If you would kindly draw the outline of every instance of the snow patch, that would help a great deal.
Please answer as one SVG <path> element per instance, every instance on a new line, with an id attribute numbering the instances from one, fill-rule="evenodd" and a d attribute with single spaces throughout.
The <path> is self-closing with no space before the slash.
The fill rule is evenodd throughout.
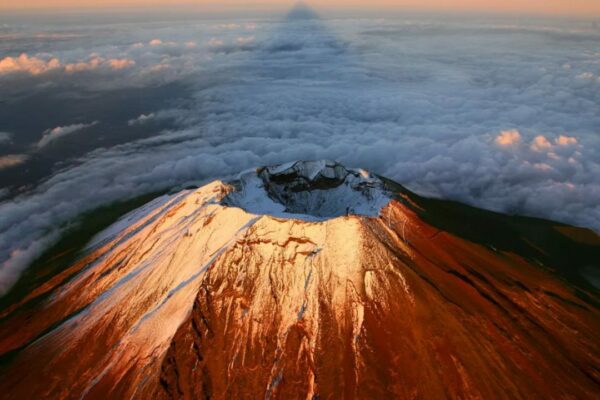
<path id="1" fill-rule="evenodd" d="M 312 221 L 320 221 L 347 215 L 379 216 L 380 211 L 392 199 L 382 181 L 363 170 L 346 169 L 343 165 L 332 161 L 322 160 L 320 161 L 300 161 L 262 168 L 240 174 L 237 179 L 229 183 L 233 188 L 232 192 L 223 199 L 221 204 L 241 208 L 248 212 L 255 214 Z"/>

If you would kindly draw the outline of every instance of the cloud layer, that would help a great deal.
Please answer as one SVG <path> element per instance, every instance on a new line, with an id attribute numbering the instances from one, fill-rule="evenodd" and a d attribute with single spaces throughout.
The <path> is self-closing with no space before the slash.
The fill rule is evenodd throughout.
<path id="1" fill-rule="evenodd" d="M 194 22 L 178 27 L 157 24 L 128 26 L 126 33 L 80 43 L 72 49 L 57 48 L 42 58 L 39 74 L 21 78 L 11 90 L 34 90 L 52 79 L 95 94 L 130 86 L 145 87 L 179 81 L 192 91 L 191 97 L 175 102 L 172 108 L 132 114 L 122 128 L 141 129 L 144 122 L 172 121 L 173 127 L 156 136 L 90 152 L 73 167 L 60 170 L 26 194 L 0 204 L 0 293 L 11 286 L 31 260 L 59 235 L 60 228 L 84 211 L 120 199 L 231 175 L 249 167 L 298 159 L 334 159 L 388 176 L 420 193 L 459 200 L 489 209 L 551 218 L 600 230 L 600 85 L 583 73 L 600 74 L 600 32 L 576 24 L 553 22 L 525 25 L 511 21 L 448 21 L 424 19 L 344 19 L 332 20 Z M 63 65 L 76 64 L 76 60 L 103 65 L 109 60 L 133 60 L 124 68 L 85 68 L 69 74 Z M 85 127 L 65 124 L 57 137 L 68 142 L 69 134 Z M 49 61 L 57 58 L 60 67 L 47 69 Z M 97 55 L 82 54 L 82 46 Z"/>

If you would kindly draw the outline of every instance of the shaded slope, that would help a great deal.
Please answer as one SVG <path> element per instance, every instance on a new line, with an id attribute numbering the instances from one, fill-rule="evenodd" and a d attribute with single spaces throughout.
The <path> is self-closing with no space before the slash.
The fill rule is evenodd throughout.
<path id="1" fill-rule="evenodd" d="M 572 284 L 596 292 L 600 289 L 592 285 L 589 279 L 585 279 L 585 272 L 591 270 L 596 274 L 600 273 L 600 237 L 590 229 L 574 227 L 564 224 L 531 217 L 510 216 L 481 209 L 451 201 L 427 198 L 414 194 L 393 181 L 382 178 L 393 192 L 398 193 L 400 199 L 406 197 L 420 218 L 439 229 L 479 244 L 503 251 L 516 253 L 543 267 L 547 268 L 557 273 Z"/>

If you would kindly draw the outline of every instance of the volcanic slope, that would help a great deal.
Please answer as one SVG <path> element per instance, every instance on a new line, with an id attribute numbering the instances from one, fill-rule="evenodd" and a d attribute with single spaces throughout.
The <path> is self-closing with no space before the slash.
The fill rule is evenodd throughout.
<path id="1" fill-rule="evenodd" d="M 594 399 L 600 392 L 600 315 L 598 291 L 590 282 L 597 280 L 600 239 L 593 231 L 541 220 L 497 214 L 451 202 L 423 198 L 386 179 L 328 161 L 300 162 L 248 171 L 229 182 L 216 181 L 200 188 L 163 196 L 132 212 L 95 237 L 72 263 L 0 311 L 0 399 L 8 399 L 420 399 L 467 398 L 498 399 Z"/>

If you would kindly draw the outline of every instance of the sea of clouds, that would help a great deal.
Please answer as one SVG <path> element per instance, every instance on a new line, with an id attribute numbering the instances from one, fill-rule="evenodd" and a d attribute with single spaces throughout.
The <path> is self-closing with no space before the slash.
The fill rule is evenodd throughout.
<path id="1" fill-rule="evenodd" d="M 95 150 L 54 171 L 31 189 L 0 202 L 0 295 L 10 289 L 25 267 L 60 236 L 62 229 L 83 212 L 119 200 L 227 176 L 251 167 L 302 159 L 332 159 L 390 177 L 421 194 L 457 200 L 488 209 L 553 219 L 600 230 L 600 29 L 591 23 L 567 21 L 468 19 L 429 16 L 303 19 L 279 18 L 186 19 L 175 23 L 167 21 L 60 25 L 41 29 L 39 24 L 0 24 L 0 100 L 21 99 L 43 90 L 62 90 L 67 87 L 100 95 L 119 89 L 152 87 L 178 82 L 190 89 L 190 94 L 169 109 L 149 109 L 141 115 L 131 115 L 126 125 L 134 128 L 167 120 L 171 127 L 154 136 Z M 101 121 L 90 120 L 47 128 L 24 152 L 0 156 L 0 169 L 13 168 L 58 142 L 80 138 Z M 0 146 L 14 138 L 15 132 L 5 132 L 0 121 Z"/>

